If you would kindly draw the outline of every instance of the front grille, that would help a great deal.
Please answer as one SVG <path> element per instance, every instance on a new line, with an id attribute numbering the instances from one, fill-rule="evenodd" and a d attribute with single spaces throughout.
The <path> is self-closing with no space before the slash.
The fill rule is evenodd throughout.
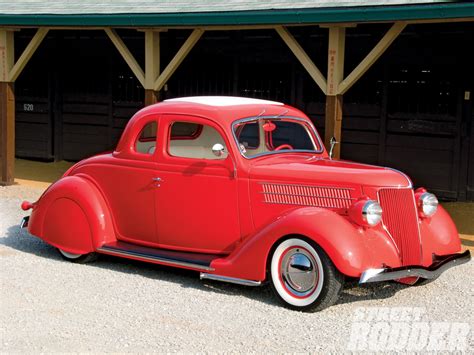
<path id="1" fill-rule="evenodd" d="M 267 203 L 306 206 L 321 207 L 325 208 L 344 209 L 349 208 L 352 203 L 351 193 L 351 189 L 345 188 L 311 186 L 292 184 L 262 183 L 263 200 Z"/>
<path id="2" fill-rule="evenodd" d="M 403 265 L 416 265 L 421 263 L 421 247 L 418 223 L 418 217 L 412 189 L 381 189 L 378 194 L 380 204 L 383 210 L 382 221 L 388 231 L 391 235 L 399 250 Z"/>

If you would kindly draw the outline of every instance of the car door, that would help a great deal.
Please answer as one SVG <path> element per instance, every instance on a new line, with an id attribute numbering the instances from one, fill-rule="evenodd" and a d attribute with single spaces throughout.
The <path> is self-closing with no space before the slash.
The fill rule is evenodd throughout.
<path id="1" fill-rule="evenodd" d="M 112 212 L 117 235 L 117 239 L 134 243 L 153 246 L 157 245 L 155 223 L 155 194 L 156 184 L 154 180 L 156 173 L 155 151 L 156 143 L 157 117 L 151 117 L 137 124 L 136 131 L 130 141 L 130 149 L 122 154 L 115 154 L 111 159 L 111 164 L 92 166 L 97 172 L 93 175 L 99 179 L 98 184 L 103 191 Z"/>
<path id="2" fill-rule="evenodd" d="M 180 250 L 210 253 L 228 253 L 240 239 L 240 233 L 237 191 L 237 181 L 234 175 L 235 163 L 227 148 L 229 143 L 220 128 L 211 121 L 198 117 L 178 115 L 163 115 L 160 120 L 163 130 L 164 147 L 158 160 L 160 186 L 156 191 L 156 204 L 157 236 L 160 246 Z M 212 146 L 217 143 L 222 144 L 225 148 L 223 155 L 219 158 L 212 153 Z"/>

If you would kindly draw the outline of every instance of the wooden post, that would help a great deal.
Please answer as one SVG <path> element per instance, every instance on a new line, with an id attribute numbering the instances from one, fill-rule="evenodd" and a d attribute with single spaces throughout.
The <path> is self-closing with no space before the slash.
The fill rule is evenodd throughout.
<path id="1" fill-rule="evenodd" d="M 154 90 L 154 84 L 160 73 L 160 32 L 152 30 L 146 30 L 145 33 L 145 96 L 144 105 L 147 106 L 157 103 L 159 100 L 159 93 Z"/>
<path id="2" fill-rule="evenodd" d="M 14 85 L 10 82 L 0 82 L 0 135 L 1 139 L 0 146 L 1 165 L 0 182 L 1 185 L 9 185 L 13 184 L 14 180 L 15 150 L 15 106 Z"/>
<path id="3" fill-rule="evenodd" d="M 340 159 L 340 154 L 342 123 L 343 95 L 327 95 L 326 98 L 326 108 L 325 113 L 326 117 L 325 124 L 325 145 L 329 152 L 330 146 L 330 139 L 334 136 L 339 144 L 335 145 L 333 153 L 333 159 Z"/>
<path id="4" fill-rule="evenodd" d="M 15 136 L 15 100 L 13 83 L 9 81 L 10 72 L 14 64 L 13 41 L 13 32 L 4 30 L 0 30 L 0 158 L 0 185 L 10 185 L 14 182 Z"/>
<path id="5" fill-rule="evenodd" d="M 339 85 L 343 79 L 344 69 L 345 30 L 345 27 L 329 27 L 328 65 L 327 80 L 325 123 L 325 144 L 328 151 L 330 147 L 330 139 L 334 136 L 339 143 L 335 146 L 333 154 L 333 159 L 339 159 L 340 155 L 342 118 L 343 95 L 338 95 L 338 89 Z"/>

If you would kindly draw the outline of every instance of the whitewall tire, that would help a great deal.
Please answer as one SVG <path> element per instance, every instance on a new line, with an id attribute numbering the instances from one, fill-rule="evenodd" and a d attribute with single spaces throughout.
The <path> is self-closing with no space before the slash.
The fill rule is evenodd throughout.
<path id="1" fill-rule="evenodd" d="M 57 250 L 63 258 L 64 259 L 71 262 L 78 263 L 85 263 L 93 261 L 97 259 L 97 257 L 96 253 L 80 254 L 69 253 L 69 252 L 63 250 L 58 248 Z"/>
<path id="2" fill-rule="evenodd" d="M 271 285 L 276 295 L 283 304 L 290 308 L 305 311 L 318 311 L 330 306 L 336 302 L 343 285 L 343 277 L 337 270 L 329 258 L 321 248 L 314 243 L 305 240 L 301 238 L 291 238 L 282 241 L 277 245 L 271 257 L 270 266 Z"/>

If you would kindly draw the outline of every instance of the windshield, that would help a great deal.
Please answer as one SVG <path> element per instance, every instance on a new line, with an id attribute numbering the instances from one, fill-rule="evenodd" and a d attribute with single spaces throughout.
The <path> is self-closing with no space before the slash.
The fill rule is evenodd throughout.
<path id="1" fill-rule="evenodd" d="M 240 151 L 246 157 L 253 157 L 259 155 L 278 152 L 299 151 L 309 151 L 319 153 L 323 151 L 316 133 L 305 121 L 294 118 L 271 118 L 261 117 L 256 119 L 244 120 L 233 125 L 234 133 L 237 139 Z"/>

